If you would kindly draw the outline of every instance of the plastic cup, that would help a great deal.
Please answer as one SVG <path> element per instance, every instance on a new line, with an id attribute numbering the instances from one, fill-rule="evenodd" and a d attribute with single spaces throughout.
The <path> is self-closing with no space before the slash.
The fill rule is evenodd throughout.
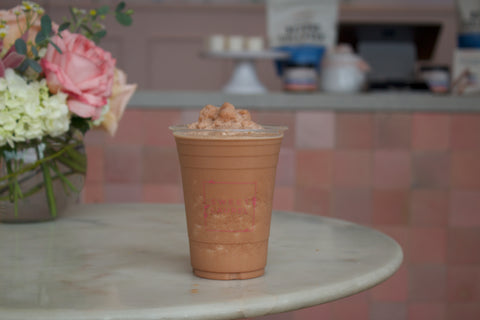
<path id="1" fill-rule="evenodd" d="M 190 251 L 190 256 L 194 274 L 204 278 L 225 280 L 254 278 L 263 275 L 267 260 L 268 243 L 277 161 L 285 127 L 268 126 L 258 130 L 244 129 L 217 129 L 213 130 L 189 129 L 185 126 L 172 126 L 172 130 L 175 138 L 181 169 Z"/>

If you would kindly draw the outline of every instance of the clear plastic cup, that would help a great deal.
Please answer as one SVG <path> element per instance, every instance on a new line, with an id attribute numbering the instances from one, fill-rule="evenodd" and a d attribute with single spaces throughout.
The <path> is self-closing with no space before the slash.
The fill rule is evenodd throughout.
<path id="1" fill-rule="evenodd" d="M 275 126 L 267 126 L 262 129 L 189 129 L 185 126 L 172 126 L 172 130 L 175 138 L 180 162 L 190 249 L 190 256 L 194 274 L 200 277 L 212 279 L 247 279 L 263 275 L 266 264 L 273 195 L 278 157 L 285 127 Z"/>

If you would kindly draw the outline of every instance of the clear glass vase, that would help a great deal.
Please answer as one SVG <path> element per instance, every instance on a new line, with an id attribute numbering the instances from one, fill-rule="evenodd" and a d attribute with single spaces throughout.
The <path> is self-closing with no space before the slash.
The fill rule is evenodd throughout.
<path id="1" fill-rule="evenodd" d="M 18 144 L 13 148 L 6 146 L 0 148 L 0 222 L 7 223 L 39 222 L 52 220 L 59 216 L 70 205 L 78 201 L 79 194 L 83 187 L 86 173 L 87 160 L 83 140 L 66 135 L 62 137 L 45 139 L 41 142 Z"/>

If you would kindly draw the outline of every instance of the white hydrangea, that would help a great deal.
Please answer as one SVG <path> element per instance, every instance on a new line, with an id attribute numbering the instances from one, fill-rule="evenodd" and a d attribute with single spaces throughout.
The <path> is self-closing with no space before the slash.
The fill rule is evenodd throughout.
<path id="1" fill-rule="evenodd" d="M 60 92 L 55 95 L 49 96 L 44 97 L 44 104 L 47 116 L 45 118 L 44 123 L 46 130 L 50 136 L 58 136 L 68 131 L 70 124 L 70 119 L 69 110 L 66 102 L 68 95 Z"/>
<path id="2" fill-rule="evenodd" d="M 16 142 L 22 142 L 35 139 L 40 139 L 47 135 L 54 136 L 58 136 L 68 131 L 70 123 L 70 115 L 66 101 L 68 96 L 62 92 L 55 95 L 50 95 L 45 80 L 37 81 L 33 81 L 29 83 L 11 69 L 6 69 L 4 78 L 0 78 L 0 146 L 8 144 L 13 147 Z"/>

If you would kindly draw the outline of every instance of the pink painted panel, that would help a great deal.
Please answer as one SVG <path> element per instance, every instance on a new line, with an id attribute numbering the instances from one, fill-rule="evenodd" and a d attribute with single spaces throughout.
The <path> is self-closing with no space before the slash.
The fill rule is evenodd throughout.
<path id="1" fill-rule="evenodd" d="M 449 218 L 449 191 L 445 190 L 429 189 L 416 189 L 411 192 L 410 213 L 410 222 L 412 226 L 447 226 Z"/>
<path id="2" fill-rule="evenodd" d="M 450 221 L 449 225 L 459 227 L 480 227 L 480 190 L 455 190 L 451 192 L 450 203 Z"/>
<path id="3" fill-rule="evenodd" d="M 324 187 L 331 186 L 332 182 L 332 152 L 328 150 L 299 150 L 296 154 L 296 186 L 307 186 Z"/>
<path id="4" fill-rule="evenodd" d="M 371 185 L 372 175 L 372 156 L 371 152 L 365 151 L 338 150 L 334 152 L 333 163 L 333 185 L 341 187 L 368 187 Z"/>
<path id="5" fill-rule="evenodd" d="M 333 112 L 321 112 L 299 111 L 296 115 L 296 122 L 295 126 L 296 130 L 295 143 L 296 148 L 301 149 L 325 149 L 334 147 L 335 129 L 335 117 Z"/>
<path id="6" fill-rule="evenodd" d="M 415 113 L 412 118 L 412 148 L 418 150 L 446 150 L 450 145 L 450 116 L 446 114 L 431 113 L 427 114 L 421 113 Z"/>
<path id="7" fill-rule="evenodd" d="M 453 266 L 449 268 L 447 278 L 448 301 L 457 303 L 462 302 L 473 302 L 480 303 L 480 268 L 477 266 Z"/>
<path id="8" fill-rule="evenodd" d="M 372 197 L 370 189 L 358 188 L 352 188 L 344 189 L 336 188 L 333 190 L 332 201 L 332 216 L 334 217 L 361 224 L 370 225 L 372 221 Z"/>
<path id="9" fill-rule="evenodd" d="M 397 189 L 391 190 L 373 189 L 373 204 L 372 221 L 374 225 L 407 225 L 409 220 L 409 206 L 410 202 L 409 191 L 408 189 Z"/>
<path id="10" fill-rule="evenodd" d="M 452 154 L 452 162 L 451 183 L 454 188 L 470 188 L 480 189 L 480 150 L 476 151 L 458 151 Z"/>
<path id="11" fill-rule="evenodd" d="M 142 147 L 139 145 L 108 145 L 105 149 L 105 181 L 108 183 L 138 183 L 141 181 L 143 169 L 142 162 L 143 155 L 142 152 Z"/>
<path id="12" fill-rule="evenodd" d="M 420 227 L 410 228 L 410 243 L 409 262 L 421 264 L 425 263 L 438 264 L 446 264 L 447 246 L 447 233 L 445 228 L 434 227 L 432 228 Z"/>
<path id="13" fill-rule="evenodd" d="M 412 155 L 412 170 L 413 188 L 441 188 L 446 189 L 450 185 L 451 165 L 451 161 L 450 154 L 445 152 L 434 152 L 427 151 L 423 152 L 414 152 Z"/>
<path id="14" fill-rule="evenodd" d="M 412 264 L 408 266 L 409 276 L 409 301 L 414 302 L 444 302 L 446 298 L 446 289 L 447 269 L 445 265 L 441 264 L 422 264 L 418 265 Z"/>
<path id="15" fill-rule="evenodd" d="M 387 189 L 410 188 L 412 176 L 411 170 L 411 156 L 410 152 L 404 151 L 397 151 L 383 150 L 381 151 L 375 151 L 373 157 L 373 186 L 377 188 Z"/>
<path id="16" fill-rule="evenodd" d="M 408 270 L 406 264 L 404 263 L 395 274 L 384 282 L 375 287 L 370 290 L 372 301 L 378 301 L 401 302 L 407 301 L 408 293 Z"/>
<path id="17" fill-rule="evenodd" d="M 370 113 L 336 113 L 336 144 L 337 148 L 360 149 L 371 149 L 373 146 L 374 115 Z"/>
<path id="18" fill-rule="evenodd" d="M 411 145 L 411 138 L 412 114 L 405 114 L 389 113 L 387 114 L 379 113 L 375 114 L 374 131 L 374 139 L 375 147 L 381 149 L 410 149 Z"/>
<path id="19" fill-rule="evenodd" d="M 417 303 L 410 303 L 408 307 L 408 320 L 443 320 L 447 319 L 446 310 L 446 304 L 442 303 L 430 302 L 421 302 Z"/>
<path id="20" fill-rule="evenodd" d="M 295 200 L 294 207 L 295 211 L 317 214 L 323 216 L 327 216 L 331 215 L 331 194 L 330 190 L 324 188 L 312 186 L 297 186 L 295 189 Z"/>

